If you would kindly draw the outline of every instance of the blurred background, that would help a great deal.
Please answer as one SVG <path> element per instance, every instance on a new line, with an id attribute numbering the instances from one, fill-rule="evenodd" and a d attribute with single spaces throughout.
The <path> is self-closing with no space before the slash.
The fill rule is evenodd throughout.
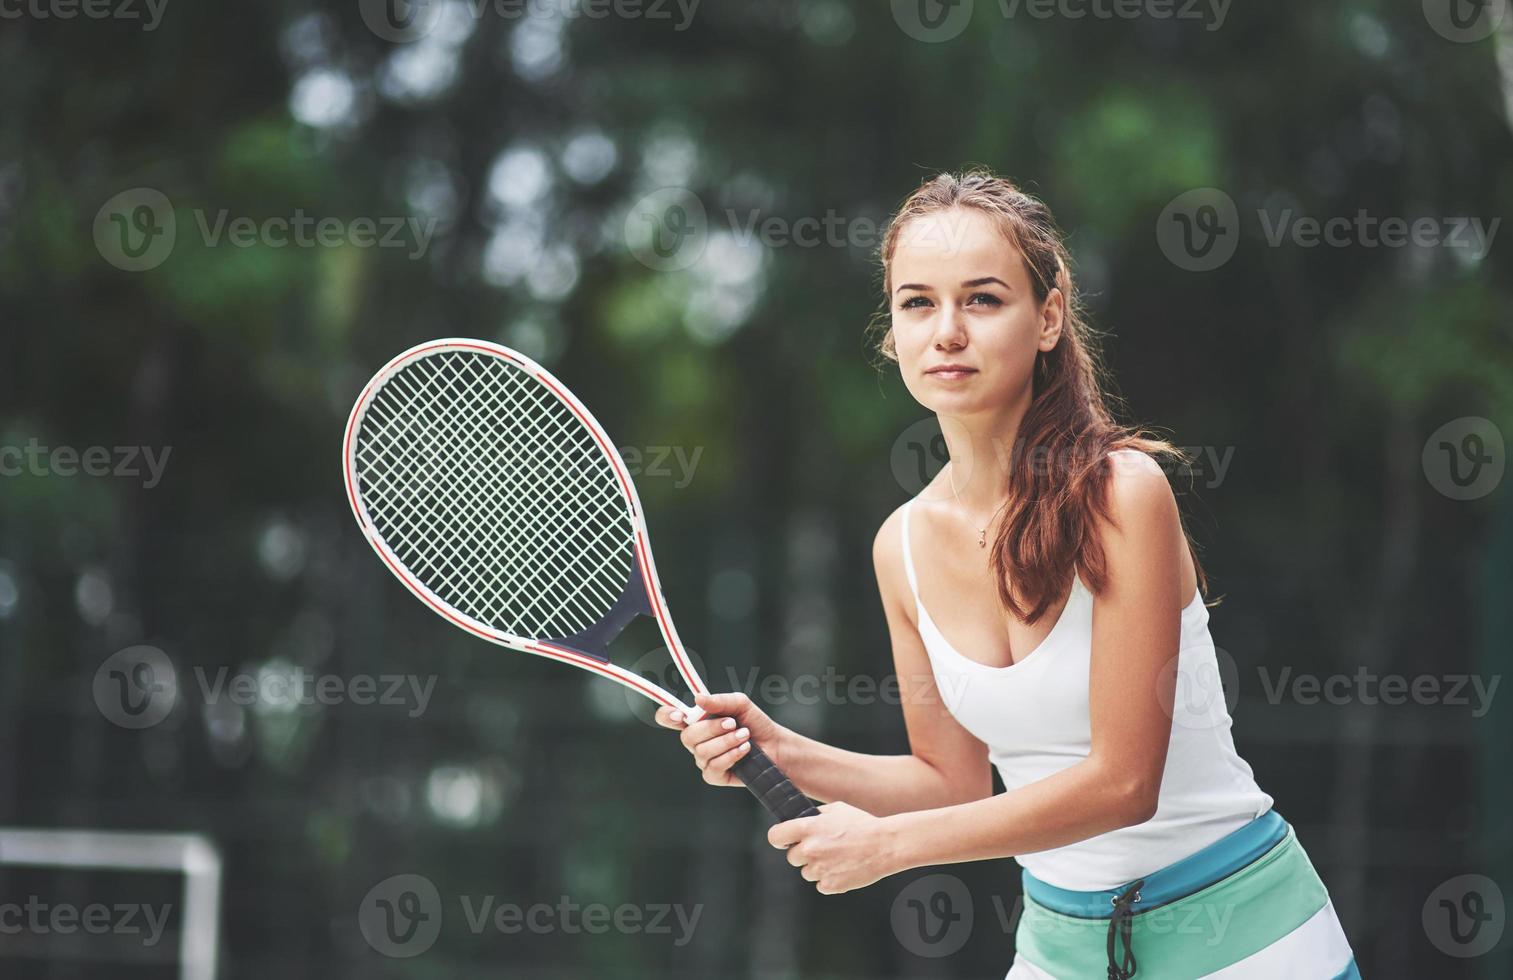
<path id="1" fill-rule="evenodd" d="M 410 599 L 358 536 L 340 485 L 339 442 L 348 409 L 368 376 L 398 351 L 433 336 L 477 336 L 526 350 L 585 396 L 636 472 L 670 605 L 715 689 L 745 689 L 786 725 L 861 752 L 907 750 L 869 553 L 874 531 L 943 461 L 934 424 L 872 355 L 865 330 L 880 302 L 876 249 L 889 210 L 934 171 L 984 164 L 1047 200 L 1063 225 L 1131 421 L 1156 426 L 1196 459 L 1173 479 L 1207 563 L 1237 744 L 1315 859 L 1368 977 L 1508 977 L 1513 970 L 1503 896 L 1513 884 L 1512 712 L 1499 685 L 1513 645 L 1513 499 L 1502 477 L 1513 408 L 1513 260 L 1496 233 L 1513 206 L 1513 15 L 1506 0 L 1281 4 L 978 0 L 276 1 L 248 5 L 149 0 L 15 0 L 0 9 L 0 975 L 20 978 L 1001 978 L 1012 958 L 1019 870 L 1009 861 L 915 871 L 841 897 L 820 898 L 765 844 L 763 815 L 745 793 L 705 788 L 678 743 L 613 684 L 468 639 Z M 655 631 L 629 632 L 616 650 L 651 674 L 661 670 Z"/>

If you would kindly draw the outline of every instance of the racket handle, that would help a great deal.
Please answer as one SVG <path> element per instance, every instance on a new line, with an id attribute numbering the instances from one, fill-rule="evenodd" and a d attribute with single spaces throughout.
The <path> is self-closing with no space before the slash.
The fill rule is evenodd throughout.
<path id="1" fill-rule="evenodd" d="M 797 788 L 755 742 L 750 742 L 751 748 L 746 757 L 730 769 L 778 822 L 804 817 L 820 815 L 816 805 Z"/>

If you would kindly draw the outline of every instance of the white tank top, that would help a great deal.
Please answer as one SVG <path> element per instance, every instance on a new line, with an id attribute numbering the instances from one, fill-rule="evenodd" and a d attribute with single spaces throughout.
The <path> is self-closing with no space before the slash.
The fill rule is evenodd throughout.
<path id="1" fill-rule="evenodd" d="M 1105 890 L 1127 883 L 1194 853 L 1270 810 L 1273 800 L 1256 785 L 1250 766 L 1235 752 L 1230 719 L 1220 684 L 1214 644 L 1208 630 L 1208 611 L 1198 593 L 1182 612 L 1176 700 L 1169 747 L 1156 812 L 1151 820 L 1057 848 L 1015 856 L 1020 865 L 1042 881 L 1069 890 Z M 909 535 L 910 502 L 902 509 L 903 561 L 916 606 L 919 629 L 942 700 L 959 724 L 984 744 L 1008 791 L 1041 780 L 1088 757 L 1091 747 L 1089 684 L 1092 638 L 1093 595 L 1076 574 L 1065 609 L 1044 640 L 1014 665 L 991 667 L 962 655 L 944 638 L 920 600 Z"/>

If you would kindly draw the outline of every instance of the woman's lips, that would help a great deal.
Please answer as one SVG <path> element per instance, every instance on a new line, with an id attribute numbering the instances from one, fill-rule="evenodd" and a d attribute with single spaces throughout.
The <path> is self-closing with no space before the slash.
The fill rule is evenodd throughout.
<path id="1" fill-rule="evenodd" d="M 977 373 L 975 369 L 955 365 L 931 369 L 925 373 L 932 378 L 948 381 L 961 380 Z"/>

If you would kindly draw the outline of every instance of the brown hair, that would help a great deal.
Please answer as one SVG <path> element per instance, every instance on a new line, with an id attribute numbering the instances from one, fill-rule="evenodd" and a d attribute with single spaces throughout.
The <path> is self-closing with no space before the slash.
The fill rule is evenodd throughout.
<path id="1" fill-rule="evenodd" d="M 1112 521 L 1106 494 L 1111 475 L 1108 454 L 1130 448 L 1162 460 L 1185 464 L 1189 457 L 1162 439 L 1116 422 L 1109 407 L 1108 378 L 1096 347 L 1096 336 L 1082 312 L 1064 238 L 1047 206 L 1009 181 L 979 169 L 958 175 L 943 173 L 925 182 L 905 200 L 889 223 L 881 249 L 885 310 L 891 311 L 891 264 L 902 229 L 913 219 L 958 208 L 975 209 L 992 219 L 1025 261 L 1037 301 L 1043 304 L 1053 288 L 1061 290 L 1066 305 L 1061 336 L 1053 349 L 1036 355 L 1031 401 L 1011 451 L 1006 510 L 992 548 L 1001 602 L 1018 619 L 1034 624 L 1068 589 L 1075 567 L 1095 593 L 1107 585 L 1106 559 L 1094 530 L 1097 518 Z M 897 360 L 889 318 L 879 349 L 885 358 Z M 1184 526 L 1202 592 L 1207 593 L 1207 581 L 1192 540 Z"/>

